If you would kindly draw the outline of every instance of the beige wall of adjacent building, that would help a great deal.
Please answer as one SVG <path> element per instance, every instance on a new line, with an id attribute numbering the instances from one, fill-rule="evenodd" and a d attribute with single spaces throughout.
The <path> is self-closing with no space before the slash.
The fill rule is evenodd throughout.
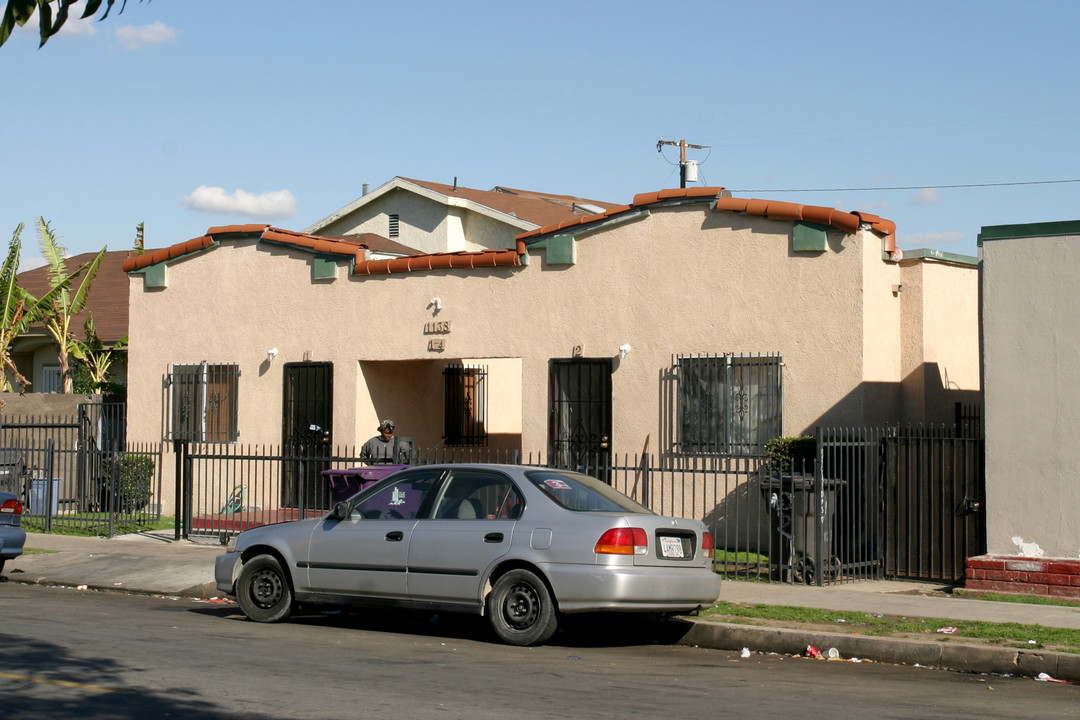
<path id="1" fill-rule="evenodd" d="M 1024 237 L 983 241 L 982 254 L 983 336 L 985 377 L 987 520 L 987 542 L 990 555 L 1080 558 L 1080 446 L 1072 436 L 1080 425 L 1080 328 L 1075 274 L 1080 258 L 1080 234 L 1045 237 Z"/>

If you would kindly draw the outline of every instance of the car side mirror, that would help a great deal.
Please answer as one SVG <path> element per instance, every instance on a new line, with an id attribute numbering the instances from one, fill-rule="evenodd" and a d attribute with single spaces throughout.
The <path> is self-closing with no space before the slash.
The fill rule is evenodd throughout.
<path id="1" fill-rule="evenodd" d="M 344 520 L 350 517 L 350 504 L 346 501 L 336 503 L 330 514 L 331 518 L 339 521 Z"/>

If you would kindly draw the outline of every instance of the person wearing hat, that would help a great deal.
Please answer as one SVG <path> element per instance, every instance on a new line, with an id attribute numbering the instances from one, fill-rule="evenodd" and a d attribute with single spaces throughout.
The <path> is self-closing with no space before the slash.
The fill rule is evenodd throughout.
<path id="1" fill-rule="evenodd" d="M 360 456 L 361 460 L 369 464 L 376 463 L 390 463 L 395 462 L 394 451 L 394 424 L 392 420 L 384 419 L 377 428 L 379 435 L 371 438 L 363 445 Z"/>

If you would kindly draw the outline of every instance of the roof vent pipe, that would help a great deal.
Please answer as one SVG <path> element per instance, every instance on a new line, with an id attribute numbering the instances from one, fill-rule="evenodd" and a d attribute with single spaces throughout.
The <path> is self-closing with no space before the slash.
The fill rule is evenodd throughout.
<path id="1" fill-rule="evenodd" d="M 456 175 L 454 178 L 453 189 L 455 193 L 457 190 L 458 179 Z"/>
<path id="2" fill-rule="evenodd" d="M 365 196 L 368 194 L 369 190 L 369 183 L 364 182 L 362 186 L 362 195 Z"/>

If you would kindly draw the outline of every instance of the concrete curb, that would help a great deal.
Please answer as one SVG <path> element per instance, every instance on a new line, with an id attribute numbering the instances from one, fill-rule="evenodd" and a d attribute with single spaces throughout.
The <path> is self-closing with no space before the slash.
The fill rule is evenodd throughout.
<path id="1" fill-rule="evenodd" d="M 108 585 L 70 581 L 57 580 L 44 577 L 27 576 L 24 572 L 21 577 L 5 576 L 3 582 L 8 582 L 29 585 L 82 588 L 89 590 L 128 593 L 159 596 L 172 596 L 197 599 L 209 599 L 223 596 L 218 590 L 214 581 L 194 585 L 184 589 L 174 592 L 157 589 L 142 589 L 134 586 L 118 585 Z"/>
<path id="2" fill-rule="evenodd" d="M 1008 674 L 1036 677 L 1044 673 L 1054 679 L 1080 683 L 1080 655 L 1060 652 L 997 647 L 964 643 L 951 640 L 938 642 L 775 628 L 702 621 L 693 621 L 678 643 L 723 650 L 740 650 L 747 647 L 752 651 L 804 656 L 808 645 L 813 645 L 823 654 L 835 647 L 842 659 L 856 658 L 885 663 L 947 668 L 966 672 Z"/>

